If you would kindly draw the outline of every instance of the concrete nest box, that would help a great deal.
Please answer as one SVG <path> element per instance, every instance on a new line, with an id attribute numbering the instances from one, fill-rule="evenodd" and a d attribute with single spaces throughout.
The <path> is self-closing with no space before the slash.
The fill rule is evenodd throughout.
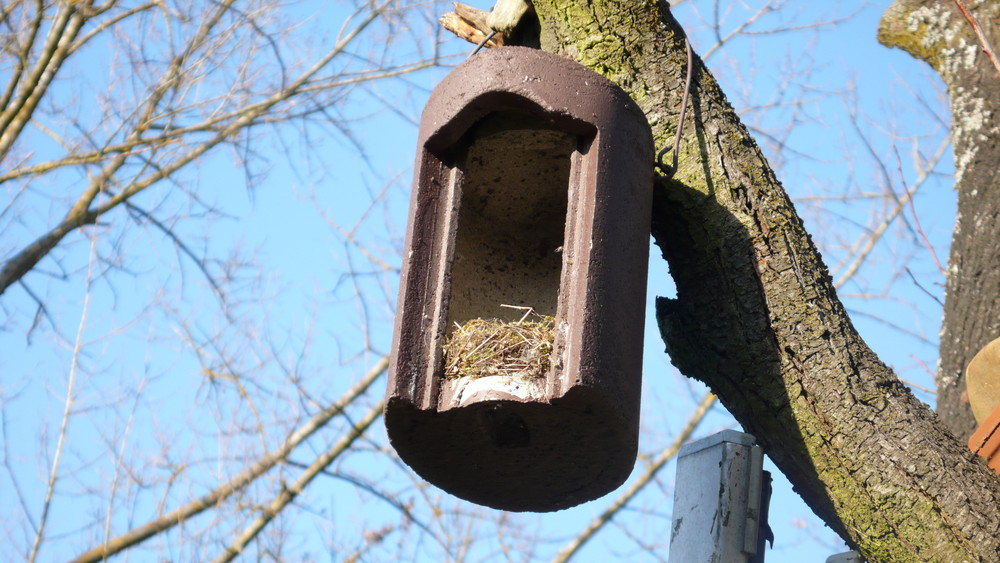
<path id="1" fill-rule="evenodd" d="M 643 330 L 654 156 L 650 129 L 639 107 L 617 85 L 574 62 L 538 50 L 508 46 L 478 54 L 452 71 L 432 93 L 422 116 L 389 375 L 385 420 L 390 440 L 402 459 L 426 480 L 459 497 L 500 510 L 555 511 L 599 497 L 620 485 L 632 470 L 637 449 Z"/>

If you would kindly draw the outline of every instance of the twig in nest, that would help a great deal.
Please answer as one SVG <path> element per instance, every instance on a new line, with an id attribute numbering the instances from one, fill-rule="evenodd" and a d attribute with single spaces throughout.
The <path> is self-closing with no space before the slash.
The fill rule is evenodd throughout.
<path id="1" fill-rule="evenodd" d="M 534 315 L 544 319 L 544 316 L 538 315 L 532 307 L 528 306 L 518 306 L 503 304 L 501 304 L 500 307 L 522 310 L 526 312 L 518 322 L 519 323 L 523 323 L 529 316 Z"/>

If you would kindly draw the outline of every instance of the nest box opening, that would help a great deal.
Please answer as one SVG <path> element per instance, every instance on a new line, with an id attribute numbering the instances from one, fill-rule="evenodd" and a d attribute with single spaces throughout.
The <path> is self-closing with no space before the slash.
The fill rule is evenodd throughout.
<path id="1" fill-rule="evenodd" d="M 456 167 L 462 175 L 448 314 L 448 334 L 468 320 L 492 318 L 512 322 L 524 317 L 524 311 L 514 307 L 529 307 L 539 315 L 555 317 L 562 269 L 570 174 L 573 157 L 589 140 L 547 124 L 538 116 L 517 109 L 493 112 L 481 119 L 468 131 L 459 144 L 463 149 Z"/>
<path id="2" fill-rule="evenodd" d="M 625 481 L 634 463 L 637 446 L 645 291 L 652 184 L 653 146 L 648 124 L 639 108 L 615 84 L 571 61 L 533 49 L 507 47 L 479 54 L 455 69 L 432 93 L 422 117 L 390 368 L 385 419 L 389 437 L 401 458 L 423 477 L 454 495 L 498 509 L 544 511 L 562 509 L 600 496 Z"/>

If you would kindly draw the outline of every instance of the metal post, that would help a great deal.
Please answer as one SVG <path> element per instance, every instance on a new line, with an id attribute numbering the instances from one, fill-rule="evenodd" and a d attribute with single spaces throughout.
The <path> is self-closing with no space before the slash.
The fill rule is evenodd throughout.
<path id="1" fill-rule="evenodd" d="M 679 452 L 675 490 L 669 561 L 673 563 L 707 562 L 734 563 L 763 563 L 763 541 L 770 533 L 766 520 L 767 504 L 769 500 L 770 478 L 764 479 L 762 450 L 750 434 L 727 430 L 704 439 L 685 445 Z"/>

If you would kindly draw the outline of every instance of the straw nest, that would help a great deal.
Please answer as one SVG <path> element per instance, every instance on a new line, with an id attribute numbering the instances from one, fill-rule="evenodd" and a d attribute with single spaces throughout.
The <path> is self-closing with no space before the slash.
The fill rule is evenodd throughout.
<path id="1" fill-rule="evenodd" d="M 510 322 L 497 319 L 472 319 L 457 327 L 444 346 L 444 377 L 450 379 L 465 377 L 474 378 L 498 375 L 516 376 L 525 378 L 544 377 L 550 368 L 550 357 L 553 349 L 554 335 L 554 317 L 531 313 L 536 320 L 526 320 L 527 315 L 519 321 Z"/>

